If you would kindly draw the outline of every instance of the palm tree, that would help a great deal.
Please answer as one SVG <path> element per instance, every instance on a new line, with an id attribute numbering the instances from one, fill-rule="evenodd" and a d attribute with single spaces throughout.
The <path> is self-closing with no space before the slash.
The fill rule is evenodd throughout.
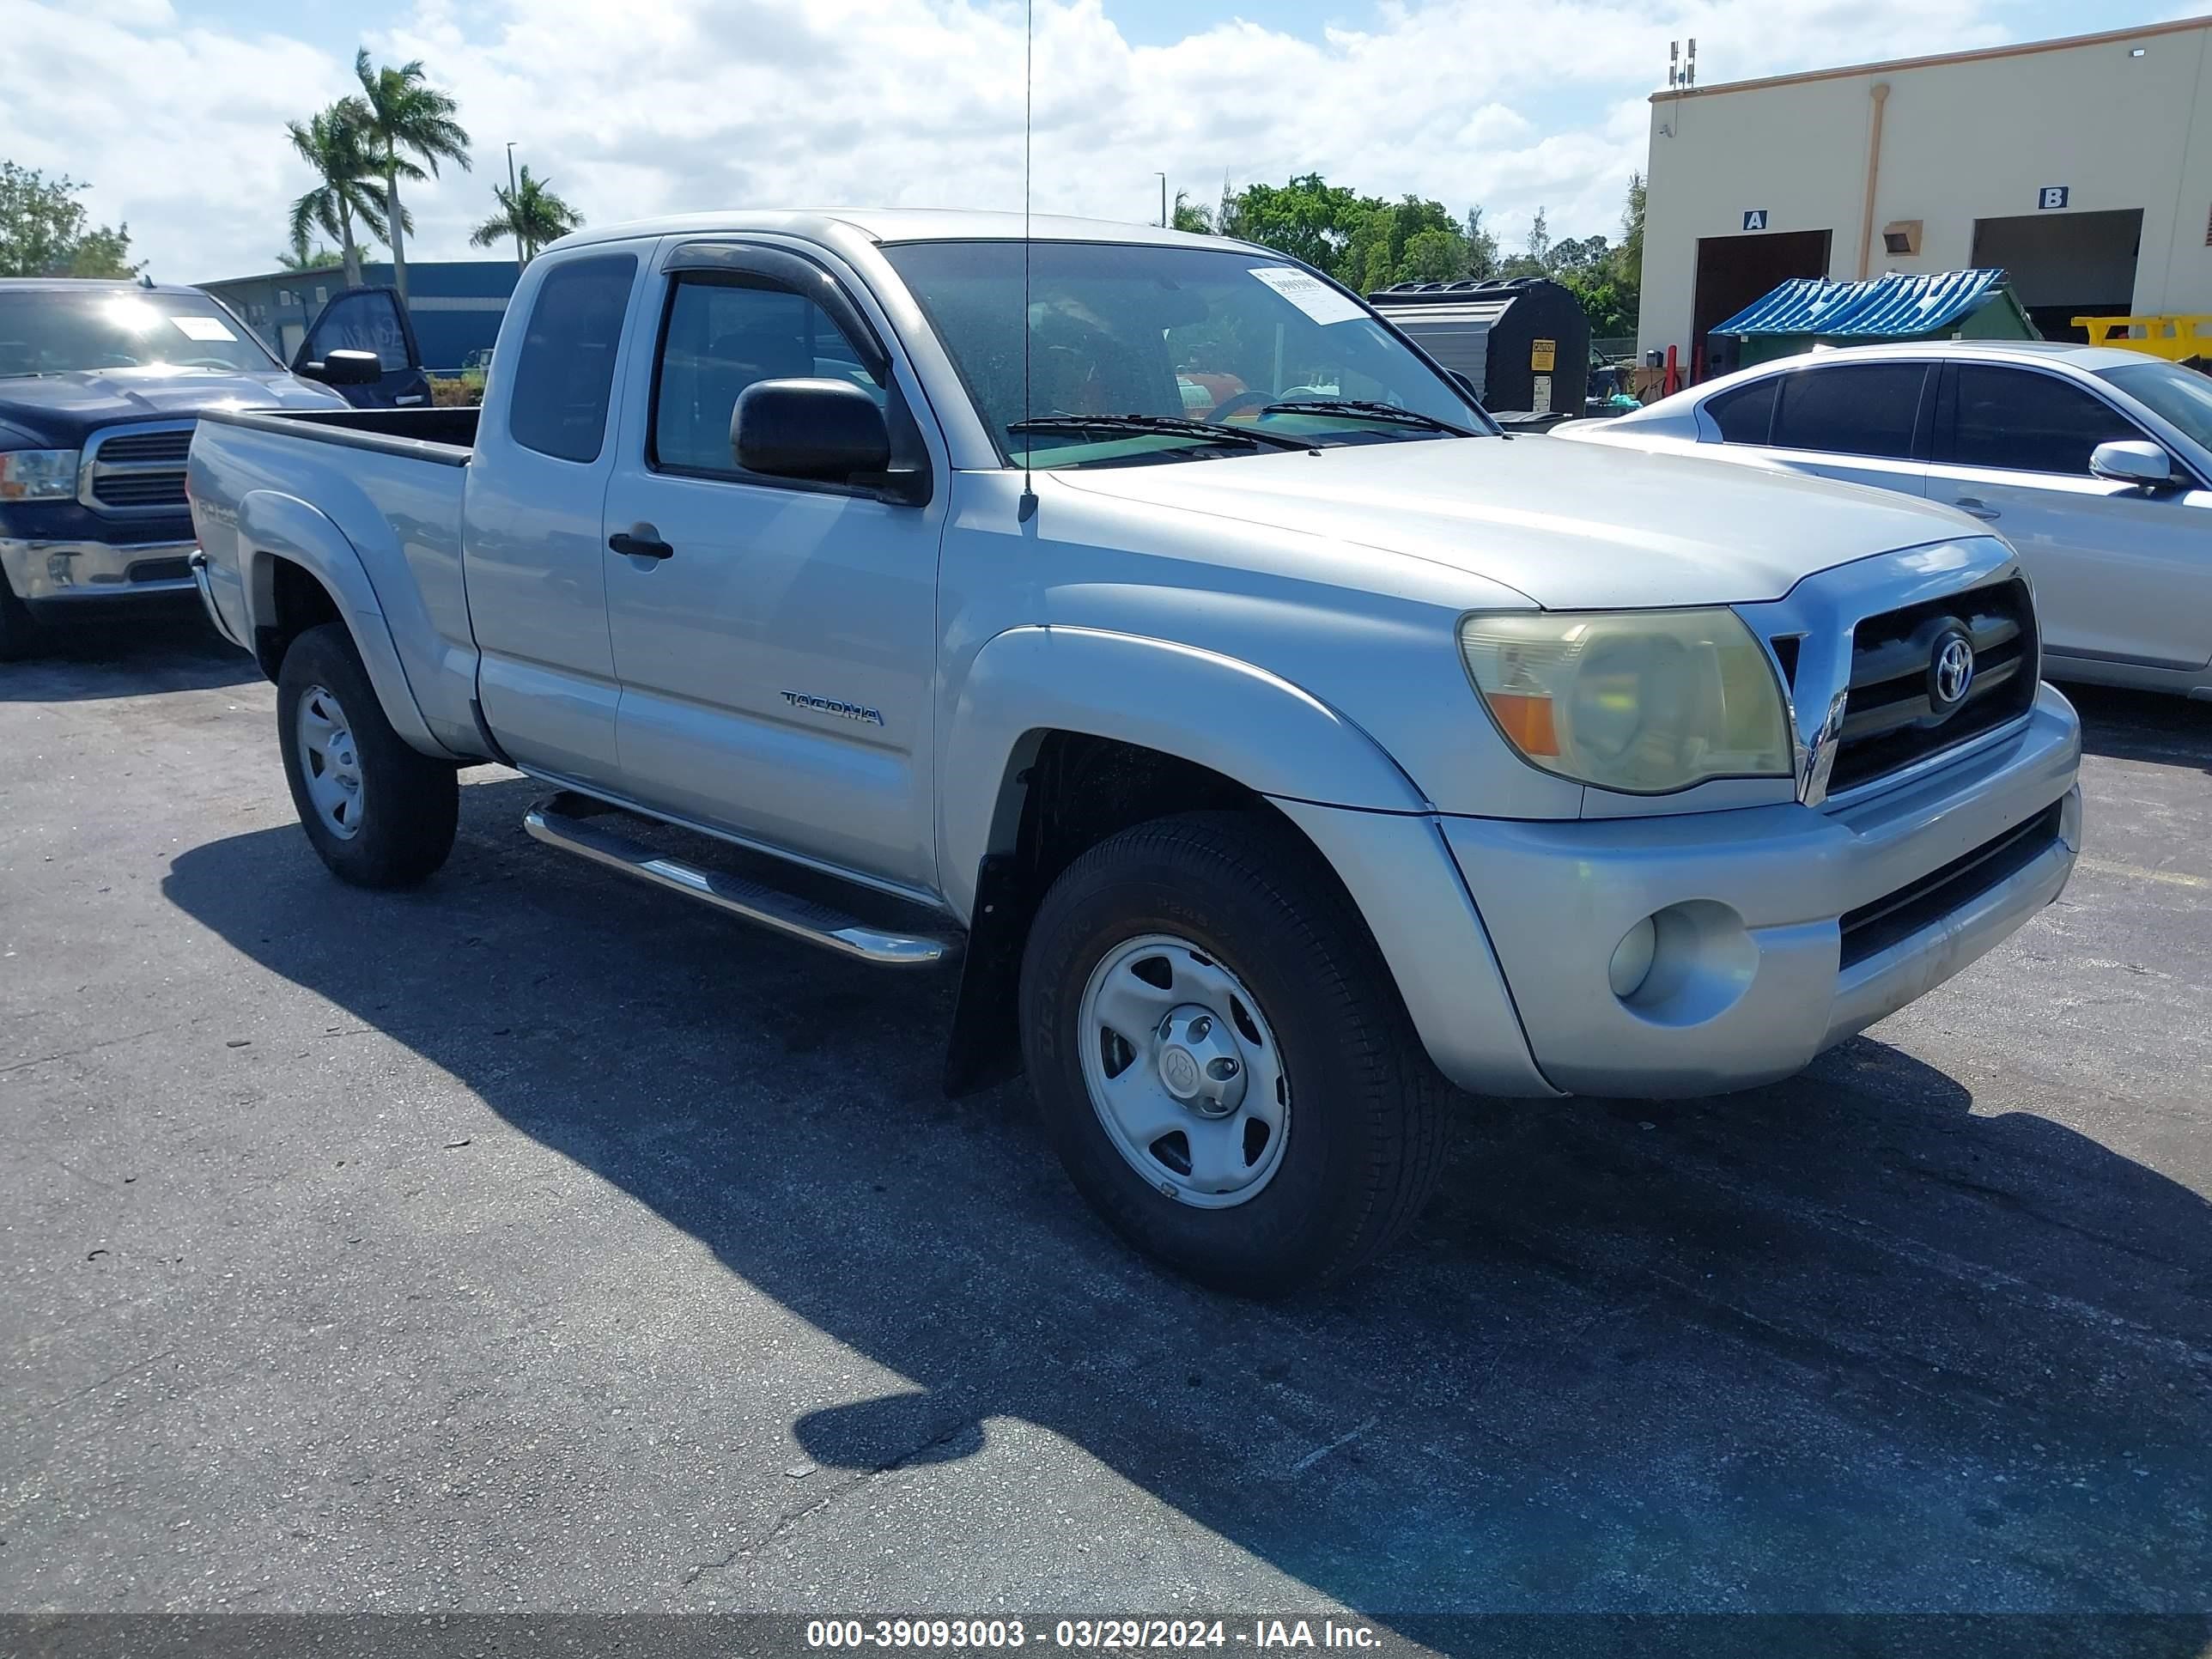
<path id="1" fill-rule="evenodd" d="M 318 228 L 338 242 L 348 287 L 362 284 L 360 250 L 354 230 L 357 222 L 375 240 L 386 240 L 389 226 L 374 187 L 373 159 L 364 141 L 354 100 L 344 100 L 316 114 L 307 122 L 291 121 L 286 127 L 294 149 L 315 172 L 321 182 L 292 204 L 289 230 L 295 246 L 304 245 L 312 231 Z"/>
<path id="2" fill-rule="evenodd" d="M 392 250 L 395 283 L 403 303 L 408 292 L 404 236 L 410 227 L 400 204 L 398 183 L 404 178 L 416 181 L 437 173 L 441 161 L 452 160 L 465 171 L 471 169 L 468 134 L 454 118 L 459 106 L 453 95 L 428 83 L 422 60 L 413 60 L 398 68 L 374 68 L 366 47 L 357 51 L 355 68 L 362 89 L 358 102 L 385 185 L 385 217 L 393 227 Z M 428 167 L 428 175 L 408 156 L 409 153 Z"/>
<path id="3" fill-rule="evenodd" d="M 521 167 L 518 182 L 511 190 L 495 184 L 494 191 L 501 211 L 476 228 L 471 236 L 472 246 L 489 248 L 511 237 L 525 250 L 520 263 L 526 264 L 545 245 L 580 227 L 583 216 L 550 190 L 550 182 L 534 178 L 526 164 Z"/>
<path id="4" fill-rule="evenodd" d="M 328 268 L 340 264 L 340 255 L 319 240 L 310 245 L 307 225 L 295 226 L 291 244 L 276 256 L 278 267 L 285 271 L 303 272 Z"/>

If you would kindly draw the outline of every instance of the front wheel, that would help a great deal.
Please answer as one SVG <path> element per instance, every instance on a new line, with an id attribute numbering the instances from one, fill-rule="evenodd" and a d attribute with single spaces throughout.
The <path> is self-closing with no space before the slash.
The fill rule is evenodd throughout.
<path id="1" fill-rule="evenodd" d="M 277 678 L 277 729 L 288 780 L 302 826 L 324 863 L 342 879 L 371 888 L 397 888 L 419 884 L 443 864 L 456 837 L 459 784 L 454 767 L 412 750 L 393 730 L 343 624 L 326 623 L 303 632 L 287 649 Z"/>
<path id="2" fill-rule="evenodd" d="M 1158 820 L 1115 836 L 1084 854 L 1054 884 L 1039 909 L 1024 956 L 1021 995 L 1025 1060 L 1048 1133 L 1075 1185 L 1114 1229 L 1136 1247 L 1202 1283 L 1239 1294 L 1279 1296 L 1334 1282 L 1375 1256 L 1410 1224 L 1433 1187 L 1443 1146 L 1440 1085 L 1418 1047 L 1387 969 L 1357 914 L 1316 853 L 1285 827 L 1254 815 L 1207 813 Z"/>

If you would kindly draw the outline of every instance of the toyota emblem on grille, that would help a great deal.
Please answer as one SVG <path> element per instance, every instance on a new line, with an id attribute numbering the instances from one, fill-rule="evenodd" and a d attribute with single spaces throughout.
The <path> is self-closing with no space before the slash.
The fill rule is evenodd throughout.
<path id="1" fill-rule="evenodd" d="M 1948 714 L 1966 698 L 1975 672 L 1975 659 L 1972 643 L 1963 632 L 1951 629 L 1940 637 L 1932 654 L 1929 676 L 1930 702 L 1937 714 Z"/>

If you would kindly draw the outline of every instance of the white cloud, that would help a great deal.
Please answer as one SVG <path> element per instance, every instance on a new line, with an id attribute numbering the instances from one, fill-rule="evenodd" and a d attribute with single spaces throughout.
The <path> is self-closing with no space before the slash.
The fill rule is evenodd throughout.
<path id="1" fill-rule="evenodd" d="M 1542 204 L 1555 234 L 1615 234 L 1625 180 L 1645 161 L 1647 92 L 1662 77 L 1669 39 L 1698 36 L 1702 82 L 1994 42 L 1996 0 L 1430 0 L 1386 6 L 1365 31 L 1333 30 L 1317 43 L 1249 21 L 1221 21 L 1165 46 L 1131 46 L 1099 0 L 1039 0 L 1036 46 L 1036 198 L 1039 208 L 1142 220 L 1157 212 L 1156 167 L 1204 202 L 1223 185 L 1316 171 L 1370 192 L 1437 197 L 1455 211 L 1479 202 L 1509 245 Z M 461 100 L 478 166 L 410 191 L 422 257 L 469 257 L 467 227 L 489 208 L 489 180 L 505 174 L 505 140 L 595 222 L 714 206 L 853 203 L 1009 207 L 1020 201 L 1021 9 L 981 0 L 420 0 L 401 25 L 368 41 L 386 60 L 421 56 Z M 200 278 L 266 268 L 283 240 L 286 204 L 311 181 L 284 145 L 283 126 L 345 88 L 349 64 L 261 29 L 231 32 L 185 22 L 167 0 L 0 0 L 0 156 L 93 180 L 95 217 L 124 220 L 161 277 Z"/>

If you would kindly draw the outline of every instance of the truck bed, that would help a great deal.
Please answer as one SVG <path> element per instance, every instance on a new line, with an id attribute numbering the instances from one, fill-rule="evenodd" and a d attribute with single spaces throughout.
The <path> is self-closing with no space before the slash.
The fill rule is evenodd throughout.
<path id="1" fill-rule="evenodd" d="M 451 465 L 465 465 L 474 445 L 481 410 L 474 405 L 404 409 L 251 410 L 209 411 L 204 418 L 299 437 L 402 454 Z"/>
<path id="2" fill-rule="evenodd" d="M 186 470 L 207 595 L 222 633 L 251 650 L 277 618 L 273 560 L 295 567 L 326 592 L 333 607 L 353 624 L 357 645 L 387 707 L 416 721 L 413 740 L 468 758 L 487 752 L 474 713 L 475 652 L 462 572 L 462 534 L 466 488 L 479 410 L 458 407 L 401 410 L 210 410 L 197 424 Z"/>

